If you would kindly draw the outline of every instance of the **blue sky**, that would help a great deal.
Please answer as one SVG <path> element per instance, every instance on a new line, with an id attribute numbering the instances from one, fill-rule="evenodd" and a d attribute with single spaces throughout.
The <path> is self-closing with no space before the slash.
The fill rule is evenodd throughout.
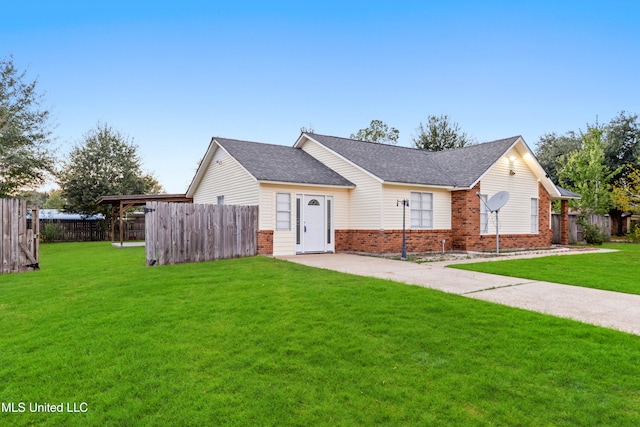
<path id="1" fill-rule="evenodd" d="M 410 146 L 416 127 L 430 115 L 446 114 L 479 143 L 521 134 L 532 149 L 543 133 L 583 129 L 587 123 L 606 122 L 622 110 L 640 114 L 640 2 L 616 0 L 496 1 L 240 1 L 39 1 L 5 2 L 0 17 L 0 58 L 12 54 L 16 65 L 38 81 L 55 123 L 56 144 L 62 157 L 98 122 L 107 123 L 133 138 L 143 159 L 144 168 L 155 175 L 169 193 L 184 193 L 212 136 L 293 145 L 302 127 L 313 127 L 317 133 L 348 137 L 377 118 L 400 130 L 400 145 Z"/>

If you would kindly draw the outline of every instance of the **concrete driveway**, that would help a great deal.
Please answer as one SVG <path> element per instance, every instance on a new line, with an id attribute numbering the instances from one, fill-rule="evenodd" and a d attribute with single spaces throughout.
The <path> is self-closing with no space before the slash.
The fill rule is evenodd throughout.
<path id="1" fill-rule="evenodd" d="M 435 289 L 468 297 L 572 319 L 596 325 L 640 335 L 640 296 L 553 283 L 447 268 L 450 263 L 460 263 L 460 261 L 445 262 L 417 263 L 374 257 L 349 254 L 315 254 L 280 257 L 285 260 L 310 266 L 327 269 L 358 275 L 388 279 L 404 283 Z M 488 261 L 485 259 L 475 259 L 470 262 Z M 567 256 L 568 254 L 550 256 Z"/>

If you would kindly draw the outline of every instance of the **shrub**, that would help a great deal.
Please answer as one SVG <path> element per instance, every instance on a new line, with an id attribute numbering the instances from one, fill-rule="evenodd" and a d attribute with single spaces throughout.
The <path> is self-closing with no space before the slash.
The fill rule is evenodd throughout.
<path id="1" fill-rule="evenodd" d="M 598 225 L 587 223 L 582 224 L 583 232 L 583 237 L 586 243 L 590 244 L 601 245 L 602 243 L 610 240 L 610 238 Z"/>
<path id="2" fill-rule="evenodd" d="M 625 236 L 634 243 L 640 243 L 640 227 L 636 224 L 638 223 L 632 223 L 630 228 L 630 232 Z"/>
<path id="3" fill-rule="evenodd" d="M 44 242 L 52 242 L 59 239 L 62 236 L 63 230 L 62 226 L 53 222 L 47 222 L 44 226 L 44 228 L 41 234 L 42 238 Z"/>

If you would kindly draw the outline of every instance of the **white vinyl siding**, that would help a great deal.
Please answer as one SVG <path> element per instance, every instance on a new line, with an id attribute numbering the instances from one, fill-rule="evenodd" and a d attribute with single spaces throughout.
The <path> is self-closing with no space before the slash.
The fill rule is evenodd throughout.
<path id="1" fill-rule="evenodd" d="M 307 139 L 300 148 L 353 183 L 356 187 L 350 190 L 350 206 L 347 212 L 348 218 L 348 223 L 346 228 L 354 230 L 381 229 L 382 225 L 382 187 L 381 181 L 341 157 L 327 148 Z M 338 200 L 335 200 L 335 207 L 338 208 Z M 336 222 L 335 229 L 341 229 Z"/>
<path id="2" fill-rule="evenodd" d="M 276 193 L 276 230 L 291 230 L 291 193 Z"/>
<path id="3" fill-rule="evenodd" d="M 410 199 L 412 191 L 427 192 L 433 194 L 433 229 L 442 230 L 451 230 L 451 192 L 445 189 L 420 186 L 415 186 L 392 184 L 385 184 L 383 187 L 384 194 L 382 203 L 383 217 L 383 229 L 388 230 L 400 230 L 402 227 L 402 204 L 398 202 L 404 199 Z M 406 226 L 410 227 L 410 206 L 405 212 L 405 218 Z"/>
<path id="4" fill-rule="evenodd" d="M 258 190 L 259 184 L 245 169 L 241 167 L 237 161 L 228 155 L 222 149 L 218 148 L 210 162 L 198 186 L 193 193 L 193 202 L 203 204 L 218 204 L 218 196 L 224 195 L 224 203 L 231 205 L 258 205 Z"/>
<path id="5" fill-rule="evenodd" d="M 349 194 L 347 189 L 313 186 L 277 184 L 261 184 L 260 188 L 259 213 L 259 230 L 274 230 L 273 239 L 273 256 L 296 255 L 296 194 L 309 194 L 326 195 L 328 201 L 330 198 L 333 211 L 332 219 L 334 230 L 348 230 Z M 276 230 L 277 214 L 277 193 L 291 193 L 290 205 L 291 219 L 291 227 L 286 230 Z"/>
<path id="6" fill-rule="evenodd" d="M 538 232 L 538 199 L 536 198 L 531 198 L 531 233 L 533 234 L 537 234 Z"/>
<path id="7" fill-rule="evenodd" d="M 411 216 L 410 225 L 412 229 L 429 229 L 433 228 L 433 193 L 411 192 L 410 205 Z"/>
<path id="8" fill-rule="evenodd" d="M 531 234 L 531 198 L 538 198 L 538 179 L 526 163 L 516 148 L 510 150 L 496 162 L 492 168 L 481 178 L 480 193 L 490 198 L 499 191 L 509 191 L 509 200 L 499 211 L 499 230 L 501 234 Z M 490 224 L 488 234 L 495 234 L 495 225 Z"/>

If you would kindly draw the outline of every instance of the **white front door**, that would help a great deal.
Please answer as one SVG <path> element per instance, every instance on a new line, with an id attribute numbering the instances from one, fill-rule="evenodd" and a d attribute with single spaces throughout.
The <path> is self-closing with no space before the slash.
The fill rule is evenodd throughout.
<path id="1" fill-rule="evenodd" d="M 323 252 L 326 250 L 325 243 L 326 230 L 325 213 L 325 196 L 304 195 L 302 202 L 303 206 L 303 252 Z"/>

